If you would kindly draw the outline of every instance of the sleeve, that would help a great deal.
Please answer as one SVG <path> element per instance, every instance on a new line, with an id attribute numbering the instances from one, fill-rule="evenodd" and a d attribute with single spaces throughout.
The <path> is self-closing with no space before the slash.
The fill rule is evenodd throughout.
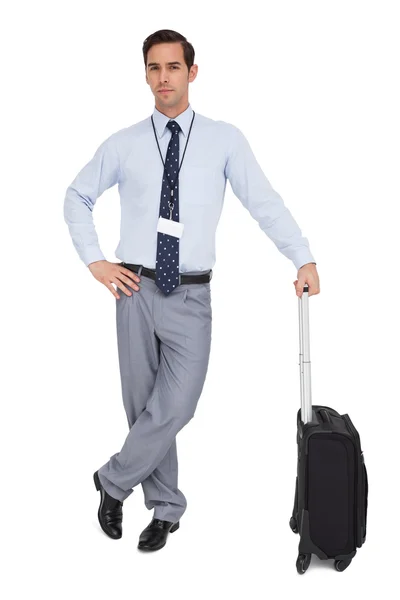
<path id="1" fill-rule="evenodd" d="M 310 251 L 307 238 L 303 237 L 300 229 L 281 197 L 272 187 L 257 161 L 247 140 L 241 130 L 232 125 L 233 135 L 225 168 L 225 175 L 229 180 L 234 193 L 282 254 L 292 261 L 298 270 L 305 264 L 316 261 Z"/>
<path id="2" fill-rule="evenodd" d="M 113 134 L 100 145 L 92 158 L 80 171 L 67 189 L 64 204 L 64 219 L 68 226 L 73 244 L 79 256 L 86 266 L 93 262 L 105 259 L 99 245 L 98 238 L 94 224 L 92 212 L 97 199 L 107 189 L 119 182 L 120 166 L 115 140 L 115 134 Z"/>

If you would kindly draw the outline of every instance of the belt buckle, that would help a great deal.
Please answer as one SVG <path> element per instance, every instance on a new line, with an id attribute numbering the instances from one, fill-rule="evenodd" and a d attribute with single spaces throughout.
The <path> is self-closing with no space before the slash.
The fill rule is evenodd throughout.
<path id="1" fill-rule="evenodd" d="M 178 276 L 178 285 L 181 285 L 181 273 L 179 273 Z"/>
<path id="2" fill-rule="evenodd" d="M 212 268 L 210 271 L 210 281 L 211 281 L 213 274 Z"/>

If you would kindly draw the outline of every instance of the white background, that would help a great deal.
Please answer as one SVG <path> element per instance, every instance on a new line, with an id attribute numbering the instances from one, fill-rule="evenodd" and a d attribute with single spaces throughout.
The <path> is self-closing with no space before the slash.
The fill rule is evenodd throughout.
<path id="1" fill-rule="evenodd" d="M 1 464 L 2 544 L 7 556 L 0 585 L 5 598 L 156 598 L 283 597 L 332 598 L 379 593 L 384 585 L 398 588 L 398 507 L 399 339 L 399 89 L 398 85 L 399 23 L 397 2 L 342 1 L 150 2 L 61 1 L 14 2 L 2 11 L 2 200 L 1 237 L 3 277 L 1 338 L 3 347 Z M 155 100 L 146 82 L 142 50 L 143 39 L 162 27 L 179 31 L 194 45 L 199 72 L 189 89 L 189 100 L 196 113 L 235 124 L 245 134 L 263 170 L 298 222 L 316 260 L 322 291 L 309 299 L 313 401 L 349 413 L 361 436 L 370 485 L 367 540 L 345 573 L 335 572 L 332 561 L 313 560 L 305 576 L 298 575 L 295 567 L 299 539 L 287 525 L 293 508 L 296 461 L 296 414 L 299 406 L 298 303 L 293 284 L 297 270 L 274 246 L 227 186 L 223 213 L 217 232 L 217 257 L 212 284 L 213 332 L 209 371 L 195 417 L 178 435 L 179 484 L 189 503 L 180 528 L 159 552 L 144 554 L 135 549 L 139 534 L 151 519 L 139 485 L 124 505 L 124 534 L 120 541 L 108 539 L 97 523 L 98 497 L 91 474 L 120 449 L 127 433 L 120 390 L 115 323 L 115 297 L 92 276 L 77 255 L 62 216 L 66 187 L 109 134 L 149 117 Z M 119 234 L 119 199 L 116 185 L 97 200 L 94 217 L 102 251 L 113 262 Z"/>

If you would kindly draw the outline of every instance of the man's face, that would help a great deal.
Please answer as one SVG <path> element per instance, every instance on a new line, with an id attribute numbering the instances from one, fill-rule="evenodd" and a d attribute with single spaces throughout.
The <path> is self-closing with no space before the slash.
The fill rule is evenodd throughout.
<path id="1" fill-rule="evenodd" d="M 182 45 L 178 42 L 156 44 L 151 47 L 147 55 L 146 82 L 150 85 L 152 92 L 155 97 L 157 106 L 171 108 L 180 103 L 188 101 L 188 84 L 196 78 L 198 65 L 192 65 L 189 73 L 185 62 Z M 162 93 L 161 89 L 167 89 L 172 91 Z"/>

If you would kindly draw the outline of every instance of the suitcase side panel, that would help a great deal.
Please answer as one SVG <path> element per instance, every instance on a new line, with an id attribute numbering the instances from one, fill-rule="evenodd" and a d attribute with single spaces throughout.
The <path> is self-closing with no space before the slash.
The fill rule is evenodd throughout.
<path id="1" fill-rule="evenodd" d="M 309 514 L 310 529 L 309 533 L 313 543 L 321 549 L 327 556 L 332 557 L 350 554 L 355 548 L 355 450 L 352 441 L 344 436 L 325 433 L 313 434 L 309 437 L 308 452 L 306 460 L 306 485 L 305 508 Z"/>
<path id="2" fill-rule="evenodd" d="M 299 410 L 297 439 L 298 453 L 295 498 L 292 516 L 296 523 L 301 537 L 299 548 L 299 552 L 313 552 L 321 558 L 333 558 L 354 555 L 356 546 L 360 547 L 365 540 L 368 485 L 358 434 L 347 415 L 351 425 L 338 413 L 329 407 L 313 406 L 313 421 L 302 425 Z"/>

